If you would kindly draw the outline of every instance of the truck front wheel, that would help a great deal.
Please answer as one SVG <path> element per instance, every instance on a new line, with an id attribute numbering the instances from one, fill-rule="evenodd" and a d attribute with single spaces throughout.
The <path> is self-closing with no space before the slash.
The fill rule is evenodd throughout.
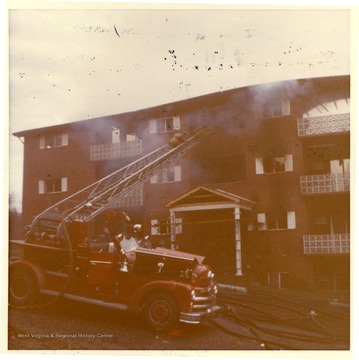
<path id="1" fill-rule="evenodd" d="M 16 270 L 12 273 L 10 273 L 9 286 L 9 296 L 10 304 L 17 306 L 24 306 L 32 304 L 35 300 L 37 292 L 37 288 L 35 280 L 31 273 L 25 270 Z"/>
<path id="2" fill-rule="evenodd" d="M 164 331 L 169 330 L 175 326 L 178 322 L 179 314 L 178 308 L 175 300 L 172 296 L 166 293 L 159 292 L 151 295 L 149 297 L 145 302 L 143 309 L 145 319 L 150 326 L 156 330 L 162 330 Z"/>

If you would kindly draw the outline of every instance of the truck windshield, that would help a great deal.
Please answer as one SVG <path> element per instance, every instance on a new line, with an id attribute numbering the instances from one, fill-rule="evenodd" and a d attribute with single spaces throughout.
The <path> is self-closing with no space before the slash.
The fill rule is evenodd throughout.
<path id="1" fill-rule="evenodd" d="M 120 243 L 121 246 L 125 253 L 128 252 L 136 250 L 138 248 L 138 244 L 136 239 L 133 237 L 129 238 L 124 238 Z"/>

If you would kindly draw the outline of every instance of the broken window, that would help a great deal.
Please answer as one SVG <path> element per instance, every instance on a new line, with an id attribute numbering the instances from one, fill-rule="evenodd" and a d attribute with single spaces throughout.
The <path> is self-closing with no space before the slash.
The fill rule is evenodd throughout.
<path id="1" fill-rule="evenodd" d="M 59 133 L 61 134 L 48 135 L 44 136 L 40 136 L 40 149 L 49 149 L 68 145 L 68 134 L 66 133 Z"/>
<path id="2" fill-rule="evenodd" d="M 173 131 L 178 130 L 180 130 L 180 118 L 179 116 L 175 116 L 173 117 L 158 119 L 156 119 L 150 120 L 150 133 L 164 133 Z"/>
<path id="3" fill-rule="evenodd" d="M 162 169 L 160 172 L 151 178 L 151 182 L 152 184 L 159 183 L 168 183 L 181 181 L 181 166 L 173 166 L 175 167 L 170 167 Z"/>
<path id="4" fill-rule="evenodd" d="M 333 174 L 349 174 L 350 172 L 350 159 L 343 159 L 339 160 L 331 160 L 330 163 L 330 173 Z"/>
<path id="5" fill-rule="evenodd" d="M 67 191 L 67 178 L 57 178 L 53 179 L 39 180 L 38 187 L 39 185 L 39 194 L 52 193 L 64 192 Z"/>
<path id="6" fill-rule="evenodd" d="M 280 172 L 284 172 L 285 170 L 285 157 L 263 157 L 263 168 L 265 173 L 271 173 Z"/>
<path id="7" fill-rule="evenodd" d="M 261 213 L 257 214 L 258 228 L 260 230 L 270 230 L 291 229 L 295 229 L 296 227 L 295 212 L 291 211 L 287 212 L 282 211 L 274 213 Z"/>
<path id="8" fill-rule="evenodd" d="M 156 219 L 152 219 L 151 222 L 151 235 L 167 235 L 171 234 L 171 227 L 174 233 L 174 234 L 178 234 L 182 233 L 182 219 L 180 218 L 175 218 L 172 224 L 170 219 L 160 220 Z"/>
<path id="9" fill-rule="evenodd" d="M 277 157 L 265 157 L 257 158 L 255 159 L 256 163 L 256 174 L 275 173 L 293 171 L 293 159 L 291 154 L 288 154 L 283 156 Z"/>
<path id="10" fill-rule="evenodd" d="M 254 119 L 273 118 L 289 115 L 290 115 L 290 101 L 288 100 L 279 98 L 275 100 L 268 104 L 260 105 L 256 105 L 253 109 L 253 115 Z"/>

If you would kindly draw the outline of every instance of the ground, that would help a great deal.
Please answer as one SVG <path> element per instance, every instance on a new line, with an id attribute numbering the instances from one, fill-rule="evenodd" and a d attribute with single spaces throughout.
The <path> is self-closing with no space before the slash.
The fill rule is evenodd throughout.
<path id="1" fill-rule="evenodd" d="M 267 288 L 244 288 L 236 286 L 220 287 L 219 300 L 224 310 L 214 321 L 207 321 L 200 325 L 180 324 L 170 332 L 159 332 L 149 329 L 138 314 L 103 308 L 87 304 L 82 304 L 63 299 L 47 308 L 32 310 L 9 309 L 9 327 L 8 346 L 9 350 L 160 350 L 164 351 L 181 350 L 269 350 L 273 349 L 292 350 L 346 350 L 350 349 L 349 334 L 349 305 L 339 299 L 333 302 L 333 297 L 326 294 L 314 294 L 275 290 Z"/>

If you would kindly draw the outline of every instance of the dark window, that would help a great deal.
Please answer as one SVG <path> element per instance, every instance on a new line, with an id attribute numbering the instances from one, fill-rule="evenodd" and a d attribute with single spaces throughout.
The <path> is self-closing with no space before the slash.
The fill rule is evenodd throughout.
<path id="1" fill-rule="evenodd" d="M 159 220 L 159 233 L 162 234 L 166 234 L 170 233 L 170 225 L 168 221 L 166 220 Z"/>
<path id="2" fill-rule="evenodd" d="M 67 190 L 67 178 L 57 178 L 53 179 L 39 180 L 38 184 L 39 188 L 39 194 L 62 192 L 68 191 Z"/>
<path id="3" fill-rule="evenodd" d="M 61 192 L 62 190 L 61 183 L 61 179 L 53 179 L 49 180 L 45 180 L 45 189 L 46 193 Z"/>
<path id="4" fill-rule="evenodd" d="M 191 169 L 192 177 L 195 182 L 200 184 L 207 183 L 232 182 L 238 181 L 245 180 L 246 176 L 245 155 L 243 154 L 232 156 L 220 157 L 202 158 L 197 162 L 192 165 L 192 171 Z"/>
<path id="5" fill-rule="evenodd" d="M 169 234 L 170 232 L 170 222 L 167 220 L 151 220 L 151 235 L 162 235 Z"/>
<path id="6" fill-rule="evenodd" d="M 269 173 L 284 172 L 285 170 L 285 158 L 283 157 L 264 157 L 263 160 L 263 165 L 264 171 L 265 173 Z"/>
<path id="7" fill-rule="evenodd" d="M 162 132 L 166 132 L 166 121 L 164 120 L 157 120 L 157 132 L 162 133 Z"/>
<path id="8" fill-rule="evenodd" d="M 266 214 L 267 224 L 267 229 L 286 229 L 288 228 L 287 217 L 287 213 L 285 212 L 280 212 L 280 213 L 273 215 L 275 214 Z"/>
<path id="9" fill-rule="evenodd" d="M 262 105 L 258 105 L 254 107 L 253 111 L 253 115 L 255 119 L 268 118 L 274 118 L 283 116 L 288 115 L 290 115 L 290 104 L 289 100 L 286 100 L 279 98 L 275 100 L 274 100 L 270 103 Z"/>
<path id="10" fill-rule="evenodd" d="M 174 123 L 173 118 L 169 118 L 171 119 L 165 119 L 165 130 L 166 132 L 173 131 L 174 129 Z"/>

